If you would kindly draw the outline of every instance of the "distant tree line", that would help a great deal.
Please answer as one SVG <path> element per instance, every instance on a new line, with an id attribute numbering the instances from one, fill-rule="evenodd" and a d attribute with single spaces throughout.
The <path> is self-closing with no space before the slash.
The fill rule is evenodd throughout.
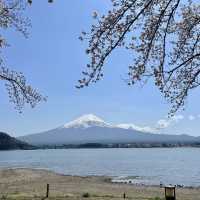
<path id="1" fill-rule="evenodd" d="M 92 148 L 96 149 L 97 148 L 165 148 L 184 147 L 200 147 L 200 142 L 171 142 L 173 143 L 167 142 L 160 143 L 156 142 L 149 143 L 141 142 L 143 143 L 137 142 L 139 143 L 134 143 L 126 144 L 122 143 L 114 144 L 108 144 L 94 143 L 76 144 L 71 144 L 53 145 L 39 145 L 36 147 L 43 149 L 77 149 L 88 148 L 88 149 Z"/>

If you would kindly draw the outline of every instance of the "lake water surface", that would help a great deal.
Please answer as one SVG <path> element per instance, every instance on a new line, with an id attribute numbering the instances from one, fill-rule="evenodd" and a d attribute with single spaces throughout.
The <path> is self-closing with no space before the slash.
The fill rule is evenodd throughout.
<path id="1" fill-rule="evenodd" d="M 130 149 L 67 149 L 43 150 L 21 151 L 0 151 L 0 168 L 39 168 L 51 170 L 60 173 L 68 175 L 79 175 L 83 176 L 92 175 L 103 175 L 115 177 L 114 180 L 134 179 L 133 183 L 156 184 L 178 184 L 186 186 L 200 186 L 200 149 L 196 148 L 134 148 Z"/>

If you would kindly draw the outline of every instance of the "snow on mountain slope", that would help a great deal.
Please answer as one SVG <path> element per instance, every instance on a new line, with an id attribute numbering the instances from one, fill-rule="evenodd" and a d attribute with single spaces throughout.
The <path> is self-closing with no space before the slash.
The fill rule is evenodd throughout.
<path id="1" fill-rule="evenodd" d="M 111 127 L 111 125 L 107 123 L 100 118 L 92 114 L 88 114 L 84 115 L 72 121 L 65 124 L 64 127 L 65 128 L 88 128 L 93 126 L 106 127 Z"/>
<path id="2" fill-rule="evenodd" d="M 144 132 L 150 133 L 154 133 L 157 131 L 152 128 L 147 126 L 145 126 L 143 127 L 135 125 L 136 124 L 132 124 L 126 123 L 128 124 L 120 124 L 116 125 L 116 127 L 126 129 L 130 129 L 139 131 Z"/>

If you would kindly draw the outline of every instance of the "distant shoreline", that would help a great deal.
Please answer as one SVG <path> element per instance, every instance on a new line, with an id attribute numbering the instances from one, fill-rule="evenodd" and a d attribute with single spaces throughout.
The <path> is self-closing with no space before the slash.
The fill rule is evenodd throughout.
<path id="1" fill-rule="evenodd" d="M 189 147 L 200 148 L 200 143 L 162 143 L 158 143 L 154 142 L 156 143 L 134 143 L 126 144 L 128 143 L 111 144 L 93 143 L 76 144 L 72 144 L 54 145 L 37 145 L 36 148 L 41 149 L 86 149 L 84 148 L 91 149 L 110 148 L 172 148 L 185 147 Z"/>
<path id="2" fill-rule="evenodd" d="M 7 151 L 14 151 L 18 150 L 25 151 L 39 150 L 58 149 L 137 149 L 139 148 L 144 149 L 163 148 L 161 149 L 168 148 L 166 149 L 183 148 L 200 148 L 200 145 L 191 144 L 185 145 L 170 144 L 166 145 L 162 145 L 156 144 L 158 145 L 145 144 L 143 145 L 139 144 L 128 146 L 126 144 L 118 145 L 114 144 L 113 146 L 108 146 L 103 144 L 101 145 L 95 146 L 86 144 L 83 144 L 79 145 L 44 145 L 32 146 L 32 148 L 22 148 L 4 149 L 0 149 L 0 152 Z"/>

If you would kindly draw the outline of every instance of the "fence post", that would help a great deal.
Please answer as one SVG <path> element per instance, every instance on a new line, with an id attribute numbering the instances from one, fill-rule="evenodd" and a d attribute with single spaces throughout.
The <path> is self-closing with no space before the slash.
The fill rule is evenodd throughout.
<path id="1" fill-rule="evenodd" d="M 126 197 L 126 193 L 124 191 L 123 196 L 124 200 Z"/>
<path id="2" fill-rule="evenodd" d="M 49 184 L 47 184 L 46 193 L 46 198 L 50 197 L 49 196 Z"/>

